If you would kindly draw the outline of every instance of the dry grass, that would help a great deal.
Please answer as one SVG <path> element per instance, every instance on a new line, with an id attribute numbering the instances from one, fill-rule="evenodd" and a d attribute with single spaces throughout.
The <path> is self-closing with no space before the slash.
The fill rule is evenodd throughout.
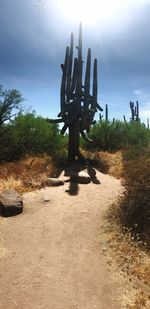
<path id="1" fill-rule="evenodd" d="M 51 158 L 45 155 L 44 156 L 38 157 L 25 157 L 25 158 L 15 162 L 5 163 L 0 164 L 0 192 L 7 189 L 15 189 L 20 193 L 21 193 L 33 190 L 42 186 L 47 177 L 51 177 L 54 172 L 54 166 Z"/>
<path id="2" fill-rule="evenodd" d="M 124 220 L 119 219 L 124 216 L 122 209 L 131 210 L 131 206 L 136 209 L 144 206 L 142 214 L 147 211 L 146 217 L 148 217 L 149 205 L 149 186 L 150 182 L 149 173 L 150 161 L 149 157 L 143 156 L 137 156 L 134 160 L 129 157 L 127 161 L 124 159 L 120 151 L 115 153 L 99 152 L 96 156 L 106 163 L 108 173 L 115 177 L 124 179 L 125 189 L 124 193 L 116 205 L 112 205 L 107 214 L 102 228 L 104 245 L 104 251 L 108 251 L 109 260 L 109 264 L 115 264 L 115 267 L 125 275 L 131 288 L 127 293 L 125 300 L 125 308 L 132 309 L 150 309 L 150 252 L 148 248 L 149 238 L 149 234 L 148 229 L 145 229 L 144 237 L 141 238 L 141 235 L 137 234 L 133 237 L 132 229 L 123 225 Z M 133 221 L 132 215 L 133 211 L 129 215 L 129 217 Z M 121 204 L 124 200 L 125 204 Z"/>
<path id="3" fill-rule="evenodd" d="M 97 151 L 82 151 L 83 155 L 88 159 L 95 161 L 96 164 L 100 171 L 104 173 L 107 173 L 117 178 L 122 178 L 123 176 L 123 162 L 122 153 L 123 152 L 119 151 L 112 153 L 110 153 L 106 151 L 99 151 L 95 150 Z"/>
<path id="4" fill-rule="evenodd" d="M 4 191 L 2 190 L 14 189 L 18 192 L 22 194 L 24 192 L 32 191 L 37 188 L 41 188 L 45 183 L 45 179 L 46 181 L 47 177 L 51 177 L 54 172 L 55 168 L 52 161 L 50 157 L 49 157 L 45 155 L 44 156 L 38 157 L 25 157 L 25 158 L 15 162 L 6 163 L 0 164 L 0 192 Z M 5 246 L 3 245 L 3 241 L 1 233 L 0 235 L 0 259 L 5 256 L 6 252 Z M 6 224 L 6 219 L 1 217 L 0 220 L 0 225 L 5 224 Z"/>
<path id="5" fill-rule="evenodd" d="M 114 263 L 118 270 L 121 270 L 132 285 L 131 292 L 127 294 L 125 304 L 126 302 L 126 308 L 131 309 L 150 309 L 150 255 L 148 251 L 144 250 L 144 243 L 139 240 L 138 235 L 136 241 L 133 238 L 130 230 L 126 228 L 122 228 L 118 219 L 118 215 L 121 210 L 118 206 L 113 205 L 106 217 L 103 228 L 104 251 L 108 251 L 110 256 L 109 262 Z M 114 153 L 102 152 L 95 151 L 97 152 L 85 152 L 87 157 L 100 162 L 101 171 L 109 174 L 117 178 L 126 178 L 128 172 L 131 182 L 129 185 L 130 189 L 134 190 L 133 185 L 139 181 L 139 176 L 143 179 L 148 179 L 149 168 L 147 168 L 146 162 L 144 159 L 139 165 L 139 157 L 136 166 L 134 161 L 129 160 L 126 163 L 123 159 L 122 152 L 120 151 Z M 142 168 L 142 173 L 144 173 L 144 177 L 141 173 L 141 166 L 146 165 L 145 169 Z M 144 187 L 147 187 L 149 184 L 144 183 Z M 133 163 L 135 167 L 133 172 Z M 131 176 L 133 175 L 132 179 Z"/>
<path id="6" fill-rule="evenodd" d="M 132 287 L 130 293 L 127 294 L 125 304 L 125 308 L 132 309 L 150 309 L 150 253 L 146 250 L 146 244 L 142 243 L 139 239 L 135 241 L 131 233 L 131 231 L 124 227 L 122 228 L 117 219 L 118 217 L 118 213 L 120 210 L 117 205 L 112 205 L 112 206 L 106 215 L 104 224 L 102 228 L 103 234 L 103 245 L 104 251 L 107 251 L 110 258 L 109 260 L 109 264 L 113 263 L 117 269 L 121 271 L 126 277 L 129 283 Z"/>
<path id="7" fill-rule="evenodd" d="M 144 153 L 133 159 L 124 160 L 124 166 L 123 164 L 124 172 L 124 178 L 125 192 L 124 196 L 120 202 L 121 214 L 120 218 L 123 225 L 131 228 L 134 234 L 138 234 L 142 239 L 146 241 L 150 248 L 150 200 L 150 158 L 149 153 Z"/>
<path id="8" fill-rule="evenodd" d="M 108 167 L 108 173 L 113 176 L 117 178 L 122 178 L 124 176 L 123 173 L 123 162 L 122 153 L 123 152 L 119 151 L 113 153 L 105 152 L 100 151 L 99 154 L 100 159 L 101 159 L 107 163 Z"/>

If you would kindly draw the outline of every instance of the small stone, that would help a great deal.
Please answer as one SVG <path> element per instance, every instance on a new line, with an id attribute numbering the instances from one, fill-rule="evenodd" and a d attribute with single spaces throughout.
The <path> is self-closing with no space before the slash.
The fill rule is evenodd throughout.
<path id="1" fill-rule="evenodd" d="M 45 182 L 45 185 L 48 186 L 59 186 L 64 185 L 64 181 L 57 178 L 47 178 Z"/>
<path id="2" fill-rule="evenodd" d="M 50 197 L 46 195 L 44 195 L 43 198 L 43 200 L 45 203 L 50 201 Z"/>
<path id="3" fill-rule="evenodd" d="M 48 198 L 44 198 L 44 202 L 49 202 L 51 200 Z"/>
<path id="4" fill-rule="evenodd" d="M 23 211 L 23 200 L 21 196 L 14 190 L 5 190 L 7 191 L 3 191 L 0 195 L 0 213 L 3 217 L 7 217 L 12 216 L 19 214 Z"/>

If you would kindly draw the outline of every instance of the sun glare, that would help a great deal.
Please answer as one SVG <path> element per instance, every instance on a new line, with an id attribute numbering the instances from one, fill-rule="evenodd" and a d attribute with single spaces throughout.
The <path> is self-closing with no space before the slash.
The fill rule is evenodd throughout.
<path id="1" fill-rule="evenodd" d="M 95 24 L 98 22 L 109 22 L 110 19 L 115 18 L 115 17 L 123 7 L 125 1 L 121 0 L 89 0 L 91 1 L 85 0 L 75 0 L 77 1 L 69 0 L 55 0 L 55 5 L 58 12 L 62 16 L 67 19 L 70 19 L 76 22 L 80 22 L 81 20 L 84 24 L 88 24 L 90 25 Z"/>

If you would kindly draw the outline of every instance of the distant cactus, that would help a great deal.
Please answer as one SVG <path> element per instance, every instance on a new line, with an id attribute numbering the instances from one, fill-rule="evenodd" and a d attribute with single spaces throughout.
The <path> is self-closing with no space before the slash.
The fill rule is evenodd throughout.
<path id="1" fill-rule="evenodd" d="M 108 105 L 106 103 L 105 110 L 105 119 L 107 123 L 108 120 Z"/>
<path id="2" fill-rule="evenodd" d="M 139 121 L 140 120 L 139 115 L 139 104 L 137 100 L 136 102 L 136 116 L 135 114 L 136 118 L 136 121 Z"/>
<path id="3" fill-rule="evenodd" d="M 99 120 L 102 121 L 103 116 L 100 112 L 99 115 Z"/>
<path id="4" fill-rule="evenodd" d="M 129 106 L 130 104 L 131 114 L 131 119 L 130 117 L 131 121 L 137 120 L 135 121 L 140 121 L 139 114 L 139 105 L 138 101 L 136 101 L 136 105 L 134 105 L 134 102 L 130 101 Z"/>
<path id="5" fill-rule="evenodd" d="M 150 127 L 149 122 L 149 118 L 147 118 L 147 126 L 148 130 Z"/>
<path id="6" fill-rule="evenodd" d="M 125 123 L 127 123 L 125 115 L 123 115 L 124 124 Z"/>
<path id="7" fill-rule="evenodd" d="M 135 114 L 134 107 L 134 102 L 130 101 L 129 105 L 130 103 L 131 115 L 131 120 L 134 120 L 134 112 Z"/>

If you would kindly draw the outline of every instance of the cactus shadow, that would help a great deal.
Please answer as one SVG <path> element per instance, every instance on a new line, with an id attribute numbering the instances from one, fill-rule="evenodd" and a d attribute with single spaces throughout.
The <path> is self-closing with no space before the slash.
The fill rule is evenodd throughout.
<path id="1" fill-rule="evenodd" d="M 57 178 L 59 178 L 62 173 L 63 173 L 65 177 L 67 177 L 69 178 L 64 181 L 67 183 L 69 183 L 69 187 L 65 192 L 69 194 L 70 195 L 77 195 L 79 191 L 79 184 L 83 183 L 80 178 L 78 173 L 86 170 L 87 175 L 90 177 L 90 181 L 88 182 L 91 182 L 97 185 L 99 185 L 101 184 L 99 180 L 96 175 L 96 168 L 86 162 L 86 164 L 85 164 L 78 162 L 74 164 L 68 164 L 65 166 L 59 167 L 56 171 L 54 176 Z M 84 184 L 86 184 L 85 182 Z"/>
<path id="2" fill-rule="evenodd" d="M 95 184 L 100 184 L 100 182 L 96 175 L 96 171 L 95 168 L 94 168 L 90 166 L 88 166 L 87 169 L 88 174 L 90 177 L 91 181 Z"/>

